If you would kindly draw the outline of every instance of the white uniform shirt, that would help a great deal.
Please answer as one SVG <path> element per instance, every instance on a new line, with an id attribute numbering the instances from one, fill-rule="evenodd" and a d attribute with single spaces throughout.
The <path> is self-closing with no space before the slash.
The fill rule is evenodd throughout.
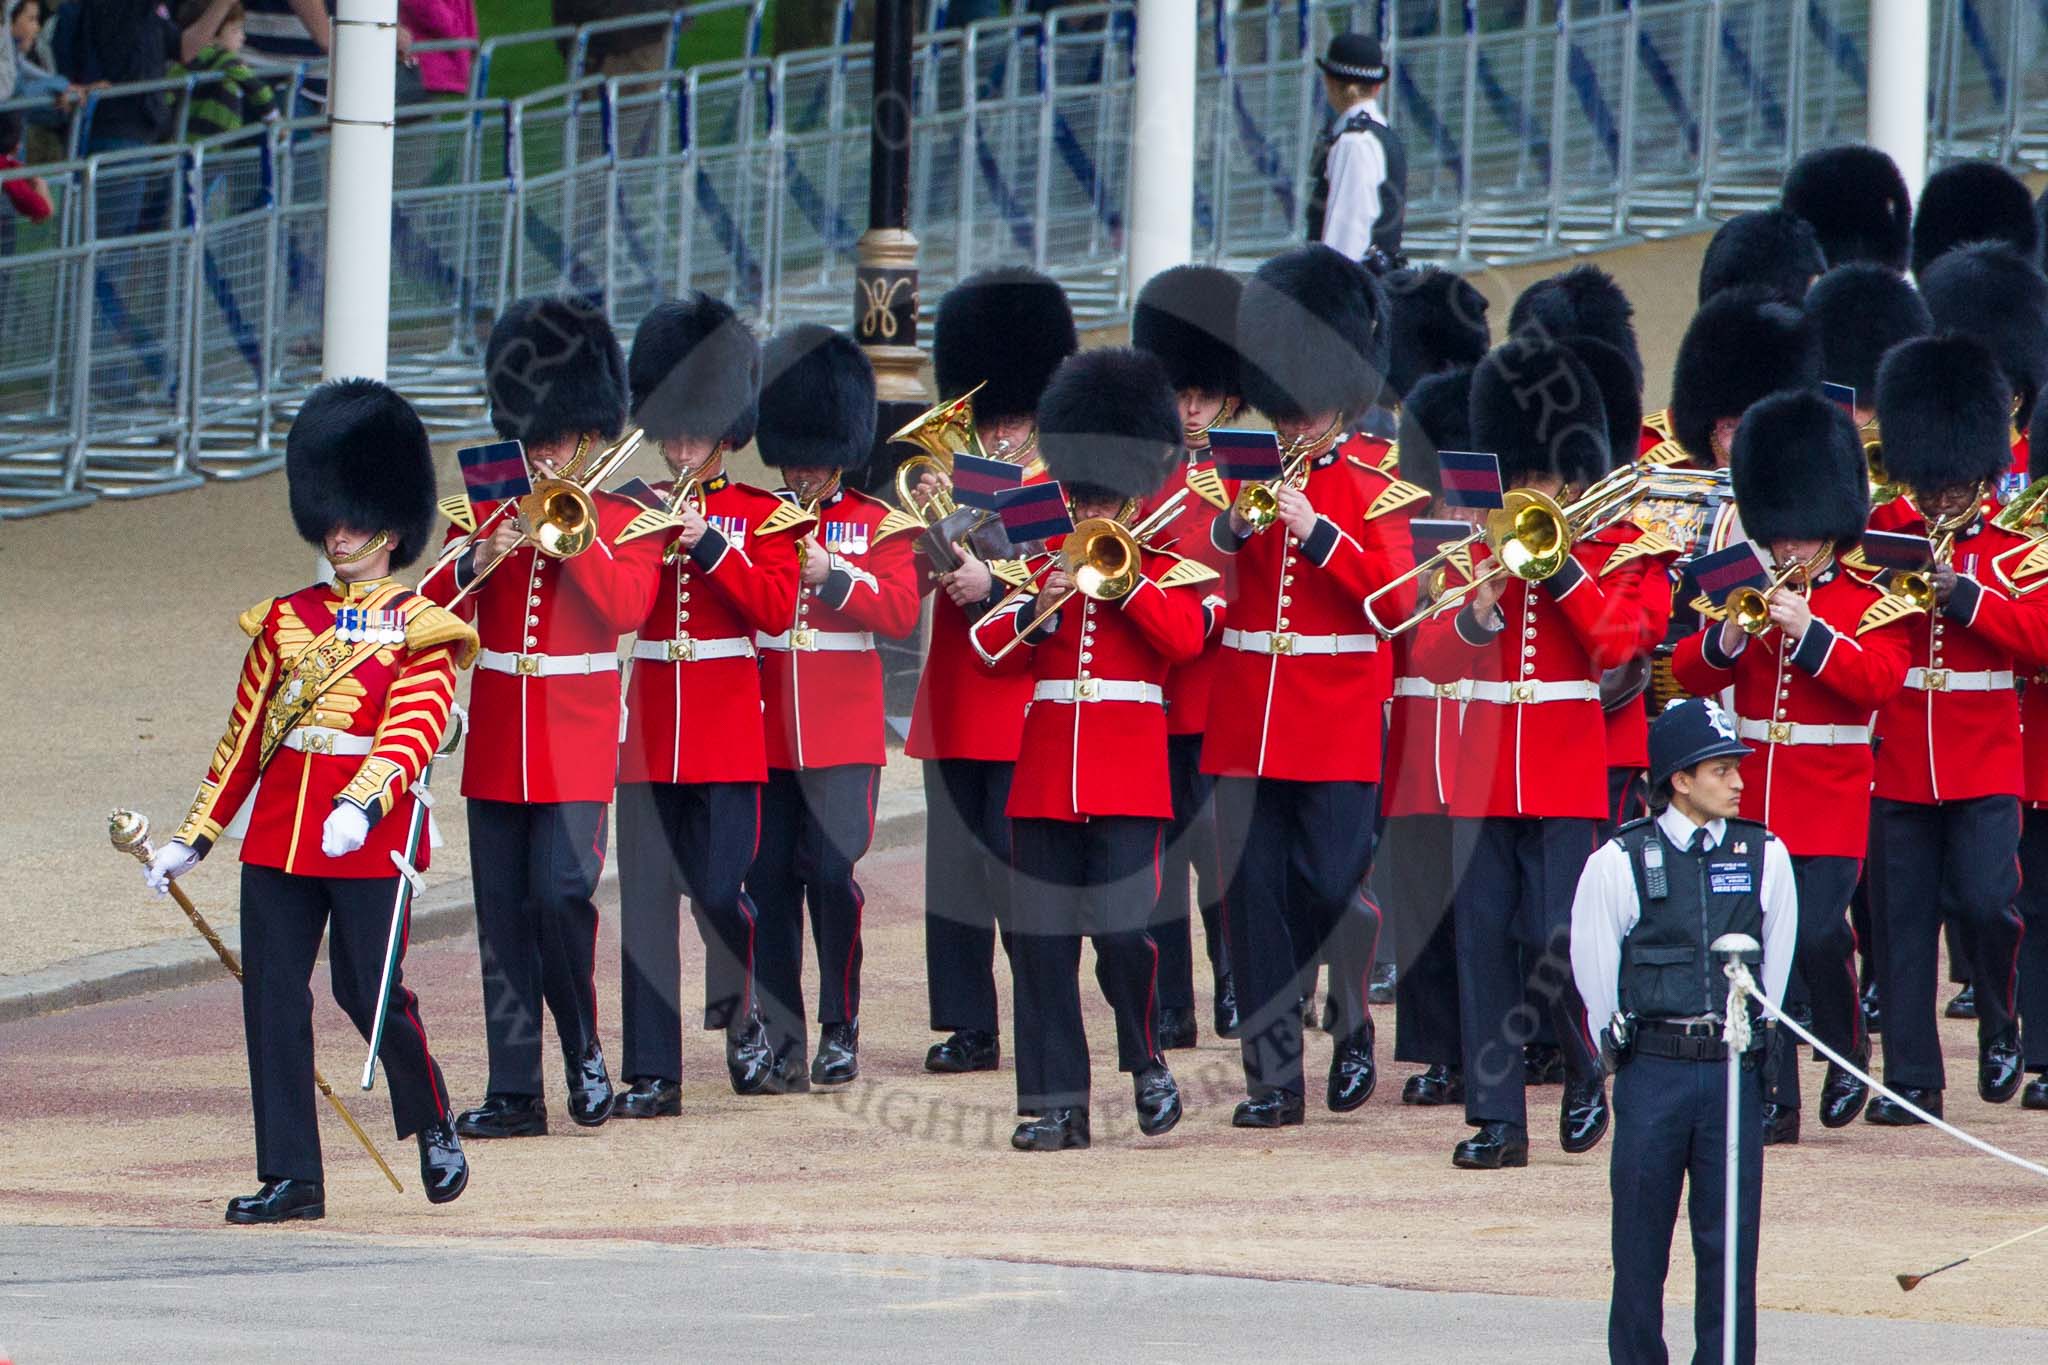
<path id="1" fill-rule="evenodd" d="M 1619 1008 L 1619 981 L 1623 941 L 1640 919 L 1641 906 L 1630 858 L 1619 840 L 1609 840 L 1588 859 L 1577 887 L 1571 918 L 1571 957 L 1575 982 L 1586 1007 L 1588 1028 L 1597 1037 Z M 1797 929 L 1797 891 L 1790 857 L 1781 840 L 1769 839 L 1762 865 L 1763 962 L 1760 981 L 1767 996 L 1782 1004 L 1793 961 Z M 1673 805 L 1657 818 L 1664 835 L 1675 847 L 1688 848 L 1697 826 Z M 1720 847 L 1727 834 L 1727 822 L 1715 819 L 1706 825 L 1709 852 Z"/>
<path id="2" fill-rule="evenodd" d="M 1371 132 L 1341 132 L 1330 149 L 1326 165 L 1328 187 L 1322 241 L 1354 261 L 1362 259 L 1371 245 L 1373 230 L 1380 212 L 1380 192 L 1389 172 L 1382 142 Z M 1366 99 L 1351 106 L 1340 114 L 1335 125 L 1341 127 L 1361 111 L 1378 123 L 1386 122 L 1375 99 Z"/>

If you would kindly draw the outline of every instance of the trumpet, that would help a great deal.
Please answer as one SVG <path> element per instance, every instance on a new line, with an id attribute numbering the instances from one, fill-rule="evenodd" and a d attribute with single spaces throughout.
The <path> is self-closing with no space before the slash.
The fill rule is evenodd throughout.
<path id="1" fill-rule="evenodd" d="M 1334 423 L 1316 437 L 1295 437 L 1284 453 L 1282 474 L 1275 480 L 1248 484 L 1241 489 L 1233 505 L 1232 512 L 1246 523 L 1254 534 L 1265 531 L 1278 519 L 1278 497 L 1281 490 L 1288 487 L 1299 489 L 1306 487 L 1311 459 L 1322 450 L 1340 424 Z"/>
<path id="2" fill-rule="evenodd" d="M 672 487 L 670 499 L 663 509 L 672 518 L 687 507 L 702 513 L 703 505 L 702 479 L 694 475 L 688 478 L 678 478 Z M 671 542 L 664 548 L 663 559 L 665 564 L 675 563 L 685 552 L 679 539 Z"/>
<path id="3" fill-rule="evenodd" d="M 1811 556 L 1783 568 L 1761 589 L 1745 585 L 1734 590 L 1727 601 L 1727 616 L 1748 636 L 1758 636 L 1770 628 L 1769 599 L 1781 588 L 1792 582 L 1804 590 L 1829 555 L 1829 548 L 1824 546 Z"/>
<path id="4" fill-rule="evenodd" d="M 1074 583 L 1073 591 L 1041 606 L 1031 620 L 1010 640 L 992 653 L 982 649 L 977 640 L 976 649 L 991 666 L 1000 661 L 1049 621 L 1065 602 L 1076 593 L 1098 601 L 1116 601 L 1129 594 L 1140 580 L 1140 551 L 1184 510 L 1188 489 L 1182 488 L 1137 524 L 1128 528 L 1111 518 L 1090 518 L 1079 522 L 1057 552 L 1047 552 L 1044 562 L 1032 568 L 1028 581 L 1010 589 L 989 614 L 998 616 L 1022 596 L 1035 591 L 1036 580 L 1056 568 L 1063 568 Z"/>
<path id="5" fill-rule="evenodd" d="M 1977 517 L 1983 491 L 1981 485 L 1972 494 L 1966 507 L 1953 516 L 1936 520 L 1930 527 L 1933 565 L 1937 568 L 1950 562 L 1958 534 Z M 1916 610 L 1932 613 L 1936 606 L 1936 593 L 1933 569 L 1897 571 L 1893 574 L 1888 589 L 1890 593 L 1905 600 Z"/>

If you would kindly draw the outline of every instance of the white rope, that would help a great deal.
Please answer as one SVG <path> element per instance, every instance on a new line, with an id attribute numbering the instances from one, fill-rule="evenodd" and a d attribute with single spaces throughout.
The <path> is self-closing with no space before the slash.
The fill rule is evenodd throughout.
<path id="1" fill-rule="evenodd" d="M 2004 1150 L 1958 1128 L 1907 1100 L 1825 1045 L 1810 1032 L 1786 1015 L 1775 1002 L 1762 992 L 1746 968 L 1741 968 L 1737 984 L 1743 992 L 1751 997 L 1774 1019 L 1827 1058 L 1873 1089 L 1927 1123 L 1986 1154 L 2042 1177 L 2048 1177 L 2048 1168 Z"/>

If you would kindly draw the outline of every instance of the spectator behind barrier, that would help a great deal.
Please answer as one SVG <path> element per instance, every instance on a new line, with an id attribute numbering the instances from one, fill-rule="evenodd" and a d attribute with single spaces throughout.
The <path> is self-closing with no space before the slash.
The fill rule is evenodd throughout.
<path id="1" fill-rule="evenodd" d="M 14 247 L 12 216 L 17 214 L 37 223 L 47 220 L 54 210 L 46 184 L 39 178 L 11 178 L 4 182 L 4 207 L 0 207 L 0 242 L 9 253 Z M 19 113 L 0 112 L 0 173 L 23 166 L 20 155 L 25 125 Z"/>
<path id="2" fill-rule="evenodd" d="M 418 53 L 411 66 L 400 65 L 397 100 L 401 105 L 429 95 L 466 96 L 470 85 L 473 54 L 467 49 Z M 400 0 L 399 11 L 401 29 L 415 42 L 477 38 L 479 29 L 474 0 Z"/>
<path id="3" fill-rule="evenodd" d="M 9 42 L 0 54 L 0 68 L 11 61 L 14 74 L 14 90 L 12 100 L 47 99 L 51 107 L 24 114 L 29 122 L 50 127 L 62 127 L 67 112 L 81 102 L 85 91 L 43 66 L 35 49 L 54 0 L 6 0 Z"/>
<path id="4" fill-rule="evenodd" d="M 277 106 L 274 90 L 239 57 L 245 41 L 244 9 L 240 0 L 229 0 L 212 39 L 187 62 L 170 68 L 173 75 L 193 75 L 201 78 L 192 94 L 187 123 L 187 140 L 200 140 L 276 116 Z M 220 8 L 221 0 L 186 0 L 179 13 L 179 24 L 190 34 L 210 12 Z"/>
<path id="5" fill-rule="evenodd" d="M 75 0 L 60 12 L 55 48 L 59 71 L 76 86 L 161 81 L 171 63 L 181 57 L 179 28 L 161 12 L 155 0 Z M 151 145 L 164 139 L 171 127 L 171 100 L 162 92 L 105 98 L 94 110 L 86 154 Z"/>

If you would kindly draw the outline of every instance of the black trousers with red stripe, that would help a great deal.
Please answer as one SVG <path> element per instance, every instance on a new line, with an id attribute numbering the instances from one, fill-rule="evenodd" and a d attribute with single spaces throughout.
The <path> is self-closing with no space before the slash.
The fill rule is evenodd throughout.
<path id="1" fill-rule="evenodd" d="M 1943 919 L 1959 920 L 1970 951 L 1970 976 L 1976 988 L 1979 1045 L 2011 1039 L 2016 1030 L 2014 984 L 2022 926 L 2013 905 L 2019 889 L 2020 808 L 2016 796 L 1989 797 L 1932 804 L 1874 799 L 1871 886 L 1874 913 L 1881 923 L 1884 1078 L 1892 1086 L 1944 1089 L 1945 1079 L 1937 1027 L 1937 951 Z"/>
<path id="2" fill-rule="evenodd" d="M 1836 856 L 1796 856 L 1792 859 L 1798 898 L 1795 970 L 1811 1008 L 1813 1033 L 1825 1044 L 1851 1058 L 1867 1049 L 1855 956 L 1855 937 L 1847 912 L 1862 870 L 1860 859 Z M 1766 1101 L 1795 1108 L 1800 1104 L 1797 1046 L 1788 1029 L 1773 1029 L 1766 1070 Z"/>
<path id="3" fill-rule="evenodd" d="M 2024 810 L 2019 856 L 2021 887 L 2016 903 L 2024 930 L 2019 961 L 2019 1005 L 2026 1068 L 2031 1072 L 2048 1073 L 2048 807 L 2036 807 Z"/>
<path id="4" fill-rule="evenodd" d="M 579 1057 L 599 1041 L 594 973 L 599 920 L 594 898 L 605 855 L 607 806 L 599 802 L 515 803 L 470 799 L 467 804 L 489 1056 L 489 1093 L 534 1096 L 543 1095 L 540 1017 L 543 1000 L 554 1021 L 564 1057 Z"/>
<path id="5" fill-rule="evenodd" d="M 1313 981 L 1319 959 L 1328 963 L 1339 1038 L 1371 1025 L 1365 996 L 1380 924 L 1375 903 L 1355 893 L 1371 866 L 1379 788 L 1375 783 L 1222 777 L 1215 784 L 1219 853 L 1225 873 L 1225 914 L 1242 1019 L 1241 1050 L 1249 1094 L 1256 1099 L 1274 1091 L 1303 1095 L 1302 1029 L 1299 1002 Z"/>
<path id="6" fill-rule="evenodd" d="M 923 781 L 927 813 L 925 876 L 925 946 L 930 1025 L 934 1031 L 976 1030 L 993 1034 L 998 1031 L 998 1011 L 993 962 L 999 928 L 1007 951 L 1010 886 L 1011 823 L 1005 811 L 1014 773 L 1014 763 L 966 759 L 924 760 Z"/>
<path id="7" fill-rule="evenodd" d="M 328 936 L 333 997 L 367 1041 L 373 1025 L 398 878 L 321 878 L 244 864 L 241 879 L 243 1008 L 260 1181 L 324 1179 L 316 1111 L 311 979 L 324 931 Z M 449 1097 L 442 1074 L 430 1052 L 416 997 L 403 983 L 402 967 L 393 976 L 379 1058 L 389 1090 L 397 1135 L 402 1139 L 449 1115 Z"/>
<path id="8" fill-rule="evenodd" d="M 1158 894 L 1163 820 L 1137 817 L 1100 817 L 1084 821 L 1021 819 L 1012 822 L 1011 956 L 1015 994 L 1013 1042 L 1020 1114 L 1035 1115 L 1062 1108 L 1089 1107 L 1090 1065 L 1079 991 L 1080 940 L 1086 935 L 1095 948 L 1097 981 L 1115 1016 L 1119 1070 L 1134 1073 L 1159 1061 L 1154 1008 L 1159 952 L 1146 927 Z"/>
<path id="9" fill-rule="evenodd" d="M 744 883 L 758 920 L 757 993 L 770 1038 L 778 1052 L 804 1056 L 805 1008 L 801 982 L 804 908 L 808 901 L 819 970 L 819 1023 L 853 1023 L 859 1015 L 863 895 L 854 873 L 872 838 L 879 767 L 856 764 L 798 770 L 772 769 L 761 796 L 761 825 L 758 850 Z"/>
<path id="10" fill-rule="evenodd" d="M 704 1027 L 738 1033 L 753 1014 L 757 949 L 756 912 L 742 885 L 753 859 L 760 830 L 760 784 L 751 783 L 628 783 L 619 787 L 623 1052 L 624 1078 L 681 1081 L 680 899 L 686 895 L 706 950 Z"/>
<path id="11" fill-rule="evenodd" d="M 1400 949 L 1395 987 L 1395 1060 L 1430 1065 L 1460 1065 L 1462 1061 L 1458 1004 L 1455 925 L 1452 910 L 1452 825 L 1448 815 L 1416 814 L 1388 819 L 1375 863 L 1375 883 Z"/>
<path id="12" fill-rule="evenodd" d="M 1192 927 L 1190 909 L 1190 887 L 1192 882 L 1202 925 L 1212 980 L 1230 970 L 1221 916 L 1222 888 L 1216 853 L 1216 831 L 1213 798 L 1214 779 L 1200 773 L 1201 733 L 1168 736 L 1169 775 L 1174 811 L 1167 827 L 1161 865 L 1161 888 L 1151 930 L 1160 950 L 1160 1005 L 1164 1008 L 1192 1008 L 1194 1003 Z"/>

